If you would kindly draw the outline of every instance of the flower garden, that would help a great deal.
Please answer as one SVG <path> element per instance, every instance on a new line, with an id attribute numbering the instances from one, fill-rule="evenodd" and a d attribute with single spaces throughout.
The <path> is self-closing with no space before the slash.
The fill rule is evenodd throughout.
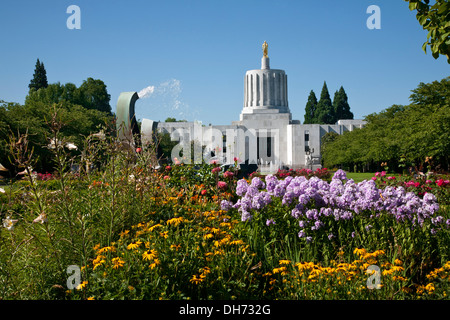
<path id="1" fill-rule="evenodd" d="M 123 149 L 111 141 L 88 138 L 82 154 L 61 146 L 53 150 L 57 170 L 51 174 L 33 174 L 29 155 L 17 151 L 14 155 L 16 163 L 24 168 L 24 179 L 11 181 L 1 189 L 0 200 L 2 227 L 0 233 L 0 299 L 150 299 L 154 300 L 271 299 L 449 299 L 450 290 L 450 178 L 444 175 L 410 176 L 375 174 L 372 179 L 356 183 L 341 170 L 288 170 L 265 176 L 254 173 L 246 179 L 240 178 L 237 164 L 226 171 L 216 163 L 196 165 L 172 164 L 153 170 L 154 155 L 150 149 L 134 151 Z M 76 288 L 69 289 L 67 268 L 74 265 L 81 269 L 81 280 Z M 100 164 L 94 169 L 73 173 L 68 169 L 76 161 L 82 169 L 93 163 Z"/>

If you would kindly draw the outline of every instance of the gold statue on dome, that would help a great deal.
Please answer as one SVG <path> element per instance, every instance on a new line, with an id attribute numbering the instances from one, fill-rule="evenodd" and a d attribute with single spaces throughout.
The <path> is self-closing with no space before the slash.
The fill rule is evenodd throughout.
<path id="1" fill-rule="evenodd" d="M 268 58 L 268 45 L 266 41 L 265 40 L 262 46 L 263 50 L 263 56 L 264 58 Z"/>

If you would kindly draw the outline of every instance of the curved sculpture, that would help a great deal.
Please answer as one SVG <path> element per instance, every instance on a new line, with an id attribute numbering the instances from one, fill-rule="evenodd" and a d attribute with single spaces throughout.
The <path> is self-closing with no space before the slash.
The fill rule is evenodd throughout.
<path id="1" fill-rule="evenodd" d="M 126 144 L 134 148 L 136 145 L 140 145 L 140 133 L 135 114 L 135 103 L 139 98 L 137 92 L 122 92 L 118 99 L 116 110 L 116 126 L 118 134 L 119 139 L 121 143 Z M 134 141 L 134 137 L 138 137 L 137 141 Z"/>

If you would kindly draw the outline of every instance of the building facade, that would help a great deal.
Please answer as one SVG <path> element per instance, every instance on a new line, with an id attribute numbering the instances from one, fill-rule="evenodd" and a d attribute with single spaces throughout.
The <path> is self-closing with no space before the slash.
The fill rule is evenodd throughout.
<path id="1" fill-rule="evenodd" d="M 301 124 L 299 120 L 293 120 L 288 103 L 288 91 L 287 76 L 284 70 L 270 68 L 270 62 L 267 52 L 267 46 L 266 41 L 263 45 L 263 56 L 261 62 L 261 69 L 247 71 L 244 78 L 244 98 L 243 107 L 238 121 L 234 121 L 231 125 L 206 126 L 196 122 L 160 122 L 147 119 L 143 119 L 140 132 L 142 141 L 144 145 L 152 139 L 152 134 L 156 132 L 162 132 L 170 134 L 172 140 L 180 142 L 172 152 L 172 158 L 187 163 L 199 163 L 213 159 L 223 164 L 232 164 L 237 158 L 239 163 L 257 164 L 261 171 L 271 172 L 283 168 L 306 168 L 315 169 L 320 167 L 320 154 L 321 138 L 330 131 L 339 134 L 363 127 L 366 122 L 362 120 L 339 120 L 335 125 L 307 124 Z M 138 98 L 136 92 L 123 92 L 119 98 L 117 106 L 117 125 L 124 123 L 129 133 L 136 130 L 134 124 L 134 103 Z M 192 149 L 191 141 L 197 141 Z"/>

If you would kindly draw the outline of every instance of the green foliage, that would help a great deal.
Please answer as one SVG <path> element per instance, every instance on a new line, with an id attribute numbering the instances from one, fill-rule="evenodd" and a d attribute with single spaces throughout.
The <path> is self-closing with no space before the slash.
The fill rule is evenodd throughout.
<path id="1" fill-rule="evenodd" d="M 364 128 L 345 133 L 327 145 L 322 155 L 326 167 L 342 166 L 351 169 L 356 165 L 359 170 L 373 171 L 380 169 L 381 162 L 388 162 L 389 168 L 401 171 L 405 169 L 405 160 L 416 170 L 427 170 L 425 160 L 431 156 L 432 170 L 447 170 L 449 161 L 448 156 L 450 152 L 450 77 L 427 84 L 421 83 L 412 93 L 410 98 L 412 102 L 409 106 L 394 105 L 377 114 L 376 113 L 366 116 L 367 124 Z"/>
<path id="2" fill-rule="evenodd" d="M 348 103 L 348 98 L 346 93 L 343 87 L 341 86 L 338 92 L 337 90 L 334 95 L 333 104 L 335 115 L 335 123 L 337 120 L 346 119 L 353 119 L 354 117 L 353 113 L 350 111 L 350 107 Z"/>
<path id="3" fill-rule="evenodd" d="M 40 62 L 38 58 L 35 66 L 35 70 L 33 75 L 33 79 L 30 81 L 29 88 L 31 90 L 38 90 L 42 88 L 46 88 L 48 85 L 46 71 L 43 62 Z"/>
<path id="4" fill-rule="evenodd" d="M 449 229 L 444 226 L 432 233 L 429 221 L 422 227 L 411 230 L 406 223 L 400 223 L 384 212 L 361 212 L 352 220 L 336 220 L 333 215 L 323 220 L 324 225 L 313 242 L 308 243 L 298 237 L 299 221 L 290 214 L 296 203 L 289 204 L 276 197 L 262 210 L 254 212 L 252 221 L 242 222 L 238 209 L 220 210 L 221 200 L 238 200 L 235 192 L 236 174 L 226 175 L 214 164 L 191 165 L 179 164 L 154 170 L 154 148 L 150 147 L 137 153 L 122 148 L 112 136 L 108 135 L 103 139 L 88 136 L 83 142 L 85 153 L 74 155 L 65 148 L 52 148 L 52 157 L 57 169 L 54 175 L 26 176 L 26 181 L 13 182 L 6 188 L 7 194 L 0 193 L 0 222 L 9 217 L 16 222 L 11 230 L 0 226 L 0 299 L 271 299 L 448 299 L 450 265 L 448 261 Z M 420 188 L 420 192 L 428 187 L 442 200 L 439 214 L 448 219 L 448 185 L 441 179 Z M 367 290 L 367 267 L 373 263 L 381 268 L 383 289 Z M 67 268 L 70 264 L 81 267 L 81 285 L 72 291 L 67 288 Z M 69 164 L 76 163 L 82 168 L 101 160 L 105 163 L 98 169 L 70 173 L 65 170 Z M 318 170 L 317 174 L 308 172 L 278 172 L 278 180 L 298 174 L 326 178 L 330 173 Z M 226 181 L 229 189 L 217 188 L 217 180 Z M 383 189 L 385 177 L 377 177 L 377 184 Z M 102 160 L 104 149 L 108 159 Z M 336 237 L 328 238 L 331 230 Z M 316 206 L 314 200 L 307 205 Z"/>
<path id="5" fill-rule="evenodd" d="M 436 60 L 441 55 L 446 56 L 449 64 L 450 62 L 450 3 L 446 0 L 436 0 L 432 6 L 429 0 L 404 0 L 409 3 L 409 10 L 416 10 L 416 17 L 423 29 L 428 31 L 427 37 L 427 41 L 421 46 L 425 53 L 427 46 L 431 48 L 432 55 Z"/>
<path id="6" fill-rule="evenodd" d="M 336 122 L 336 117 L 335 112 L 333 107 L 328 89 L 328 88 L 325 81 L 322 89 L 320 98 L 316 108 L 316 123 L 323 124 L 335 124 Z"/>
<path id="7" fill-rule="evenodd" d="M 308 97 L 308 101 L 305 108 L 304 124 L 334 124 L 341 119 L 353 119 L 353 114 L 350 110 L 350 108 L 347 95 L 342 85 L 339 90 L 335 92 L 334 98 L 332 103 L 326 82 L 324 82 L 319 102 L 318 102 L 313 90 L 312 89 Z"/>
<path id="8" fill-rule="evenodd" d="M 313 90 L 312 89 L 309 95 L 308 100 L 308 101 L 305 108 L 304 123 L 305 124 L 312 124 L 316 123 L 316 118 L 315 120 L 317 104 L 317 99 Z"/>
<path id="9" fill-rule="evenodd" d="M 170 117 L 166 118 L 165 122 L 187 122 L 187 120 L 177 120 L 177 119 L 173 117 Z"/>
<path id="10" fill-rule="evenodd" d="M 110 96 L 107 91 L 106 86 L 103 81 L 98 79 L 89 78 L 83 81 L 82 85 L 78 88 L 72 83 L 60 84 L 59 82 L 49 85 L 45 88 L 37 91 L 30 91 L 25 100 L 25 105 L 34 102 L 41 102 L 49 104 L 66 102 L 71 104 L 80 105 L 86 109 L 104 112 L 111 114 L 110 100 Z"/>

